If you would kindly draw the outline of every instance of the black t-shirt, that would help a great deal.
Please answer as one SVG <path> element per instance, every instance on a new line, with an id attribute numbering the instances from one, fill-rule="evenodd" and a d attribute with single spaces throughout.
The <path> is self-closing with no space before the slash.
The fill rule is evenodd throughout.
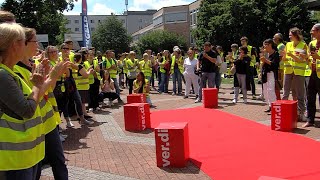
<path id="1" fill-rule="evenodd" d="M 251 59 L 249 56 L 244 56 L 242 60 L 238 59 L 235 60 L 234 63 L 236 67 L 236 73 L 239 74 L 247 74 L 249 67 Z"/>
<path id="2" fill-rule="evenodd" d="M 275 79 L 277 80 L 279 78 L 277 78 L 280 59 L 279 53 L 276 50 L 273 54 L 269 55 L 268 61 L 269 59 L 271 62 L 271 64 L 270 65 L 266 63 L 263 64 L 262 71 L 262 79 L 263 83 L 267 82 L 267 73 L 271 72 L 272 71 L 273 71 L 275 75 Z"/>
<path id="3" fill-rule="evenodd" d="M 215 72 L 216 68 L 216 65 L 206 58 L 205 58 L 203 54 L 205 52 L 202 52 L 199 57 L 199 61 L 201 65 L 201 71 L 203 72 L 207 72 L 211 73 Z M 213 58 L 217 58 L 217 56 L 215 52 L 211 51 L 207 52 L 205 53 L 207 53 L 209 57 Z"/>

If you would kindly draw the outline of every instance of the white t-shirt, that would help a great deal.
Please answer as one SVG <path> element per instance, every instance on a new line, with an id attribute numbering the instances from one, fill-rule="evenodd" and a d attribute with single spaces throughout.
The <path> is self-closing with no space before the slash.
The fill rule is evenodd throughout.
<path id="1" fill-rule="evenodd" d="M 184 66 L 185 70 L 184 73 L 189 74 L 194 74 L 195 68 L 196 70 L 198 60 L 194 58 L 195 59 L 190 60 L 189 57 L 185 59 L 184 62 Z"/>
<path id="2" fill-rule="evenodd" d="M 102 92 L 112 92 L 115 91 L 111 89 L 111 84 L 115 83 L 114 82 L 111 78 L 110 80 L 110 82 L 109 84 L 106 80 L 106 82 L 102 88 Z"/>

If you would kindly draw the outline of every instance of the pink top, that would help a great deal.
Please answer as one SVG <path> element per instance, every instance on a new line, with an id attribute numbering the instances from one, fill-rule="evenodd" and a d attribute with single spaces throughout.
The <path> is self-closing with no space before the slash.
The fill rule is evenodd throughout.
<path id="1" fill-rule="evenodd" d="M 106 81 L 102 88 L 102 91 L 105 92 L 111 92 L 115 89 L 111 89 L 111 84 L 115 83 L 114 82 L 111 78 L 110 83 L 107 82 L 109 81 Z"/>

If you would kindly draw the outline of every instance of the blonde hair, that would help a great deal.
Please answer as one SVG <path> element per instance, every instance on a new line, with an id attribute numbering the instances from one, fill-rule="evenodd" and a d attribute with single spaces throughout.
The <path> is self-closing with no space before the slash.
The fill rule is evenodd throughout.
<path id="1" fill-rule="evenodd" d="M 0 10 L 0 23 L 9 22 L 15 22 L 15 17 L 13 13 L 6 11 L 4 11 Z"/>
<path id="2" fill-rule="evenodd" d="M 25 41 L 25 33 L 24 28 L 20 25 L 16 23 L 3 23 L 1 24 L 0 25 L 0 63 L 2 63 L 3 59 L 3 58 L 8 52 L 10 45 L 16 41 L 21 40 Z"/>
<path id="3" fill-rule="evenodd" d="M 144 60 L 146 56 L 147 59 L 149 56 L 147 53 L 144 53 L 143 56 Z"/>

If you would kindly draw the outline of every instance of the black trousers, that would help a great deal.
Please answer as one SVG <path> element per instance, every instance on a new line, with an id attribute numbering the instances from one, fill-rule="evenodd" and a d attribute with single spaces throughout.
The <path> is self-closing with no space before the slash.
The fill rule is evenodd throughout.
<path id="1" fill-rule="evenodd" d="M 98 107 L 99 107 L 99 98 L 98 100 L 99 93 L 100 81 L 98 79 L 94 79 L 94 83 L 90 85 L 89 94 L 90 99 L 89 104 L 89 108 L 93 108 L 94 109 Z"/>
<path id="2" fill-rule="evenodd" d="M 133 83 L 135 79 L 128 79 L 129 83 L 129 94 L 132 94 L 133 90 Z"/>
<path id="3" fill-rule="evenodd" d="M 251 87 L 252 94 L 255 95 L 256 95 L 255 89 L 254 74 L 255 69 L 254 66 L 249 66 L 249 72 L 247 78 L 248 76 L 247 82 L 248 82 L 250 87 Z M 247 85 L 247 90 L 249 90 L 248 86 Z"/>
<path id="4" fill-rule="evenodd" d="M 54 174 L 54 179 L 61 180 L 68 180 L 68 171 L 67 167 L 65 163 L 65 159 L 62 144 L 59 135 L 58 127 L 57 127 L 49 133 L 45 135 L 45 156 L 46 160 L 52 168 L 53 176 Z M 37 167 L 39 168 L 38 172 L 37 179 L 40 179 L 41 173 L 41 164 Z"/>
<path id="5" fill-rule="evenodd" d="M 313 124 L 314 124 L 315 115 L 316 113 L 316 98 L 317 94 L 320 95 L 320 80 L 317 76 L 317 73 L 313 71 L 310 77 L 309 84 L 308 82 L 307 95 L 307 103 L 308 121 Z"/>
<path id="6" fill-rule="evenodd" d="M 100 102 L 103 102 L 104 99 L 107 98 L 111 101 L 112 101 L 119 98 L 119 95 L 117 93 L 113 92 L 102 92 L 99 94 L 100 100 Z"/>

